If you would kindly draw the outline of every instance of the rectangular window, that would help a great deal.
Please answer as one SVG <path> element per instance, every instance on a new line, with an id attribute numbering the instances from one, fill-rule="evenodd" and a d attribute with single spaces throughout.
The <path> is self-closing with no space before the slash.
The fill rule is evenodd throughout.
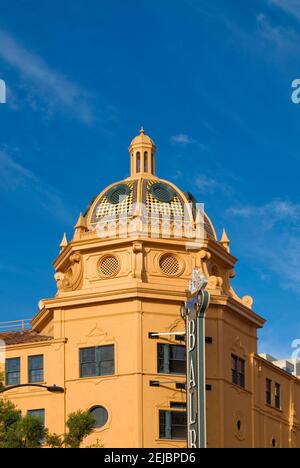
<path id="1" fill-rule="evenodd" d="M 231 356 L 232 362 L 232 383 L 239 386 L 243 388 L 245 388 L 245 360 L 241 359 L 234 355 Z"/>
<path id="2" fill-rule="evenodd" d="M 12 358 L 6 360 L 6 385 L 8 386 L 19 385 L 20 383 L 20 358 Z"/>
<path id="3" fill-rule="evenodd" d="M 272 382 L 271 380 L 267 378 L 266 381 L 266 404 L 271 405 L 272 403 Z"/>
<path id="4" fill-rule="evenodd" d="M 45 409 L 37 409 L 33 410 L 29 410 L 27 414 L 31 417 L 34 417 L 40 420 L 44 428 L 45 426 Z"/>
<path id="5" fill-rule="evenodd" d="M 186 346 L 163 344 L 158 344 L 158 373 L 173 374 L 186 374 Z"/>
<path id="6" fill-rule="evenodd" d="M 186 440 L 187 436 L 187 413 L 184 411 L 175 411 L 159 410 L 159 439 L 169 439 Z"/>
<path id="7" fill-rule="evenodd" d="M 110 345 L 104 346 L 90 348 L 86 348 L 80 349 L 80 377 L 90 377 L 108 375 L 113 375 L 115 370 L 114 369 L 114 345 Z"/>
<path id="8" fill-rule="evenodd" d="M 28 382 L 31 383 L 36 383 L 43 382 L 44 380 L 44 356 L 42 355 L 39 355 L 35 356 L 29 356 L 28 359 Z"/>
<path id="9" fill-rule="evenodd" d="M 275 406 L 277 409 L 281 409 L 281 388 L 280 384 L 276 383 L 275 384 Z"/>

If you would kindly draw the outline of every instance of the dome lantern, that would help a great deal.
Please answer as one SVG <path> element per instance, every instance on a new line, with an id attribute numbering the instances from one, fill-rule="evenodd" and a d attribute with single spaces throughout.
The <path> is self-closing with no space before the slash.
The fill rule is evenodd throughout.
<path id="1" fill-rule="evenodd" d="M 131 169 L 130 173 L 131 177 L 135 177 L 141 175 L 155 175 L 155 156 L 156 148 L 155 144 L 151 138 L 145 134 L 144 128 L 142 127 L 139 133 L 132 141 L 129 147 L 130 158 L 131 164 L 130 163 Z"/>

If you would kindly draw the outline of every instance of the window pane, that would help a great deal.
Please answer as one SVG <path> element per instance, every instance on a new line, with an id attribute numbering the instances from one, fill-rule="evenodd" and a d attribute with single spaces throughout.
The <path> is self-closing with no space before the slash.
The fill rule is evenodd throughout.
<path id="1" fill-rule="evenodd" d="M 81 349 L 80 352 L 80 377 L 91 377 L 105 375 L 110 375 L 114 374 L 114 345 L 109 345 L 107 346 L 102 346 L 98 347 Z"/>
<path id="2" fill-rule="evenodd" d="M 237 356 L 236 358 L 233 354 L 232 356 L 232 370 L 237 370 Z"/>
<path id="3" fill-rule="evenodd" d="M 231 356 L 232 376 L 232 382 L 233 384 L 241 386 L 243 388 L 245 388 L 245 360 L 241 359 L 234 355 Z"/>
<path id="4" fill-rule="evenodd" d="M 170 373 L 179 374 L 185 374 L 186 372 L 186 361 L 171 361 L 170 364 Z"/>
<path id="5" fill-rule="evenodd" d="M 100 363 L 100 375 L 110 375 L 114 374 L 114 361 L 104 361 Z"/>
<path id="6" fill-rule="evenodd" d="M 164 344 L 158 344 L 158 373 L 179 374 L 186 374 L 186 350 L 185 346 L 174 345 Z"/>
<path id="7" fill-rule="evenodd" d="M 170 345 L 170 358 L 172 359 L 181 360 L 185 360 L 186 356 L 186 348 L 182 346 Z"/>
<path id="8" fill-rule="evenodd" d="M 159 411 L 159 438 L 162 439 L 166 438 L 165 429 L 166 422 L 165 419 L 166 411 Z"/>
<path id="9" fill-rule="evenodd" d="M 96 368 L 96 364 L 94 363 L 87 363 L 81 365 L 81 377 L 88 377 L 95 376 L 97 375 Z"/>
<path id="10" fill-rule="evenodd" d="M 95 423 L 94 427 L 96 428 L 100 428 L 104 426 L 107 423 L 108 419 L 108 414 L 107 410 L 103 407 L 102 406 L 98 406 L 91 409 L 90 412 L 94 417 L 95 419 Z"/>
<path id="11" fill-rule="evenodd" d="M 19 385 L 20 383 L 20 358 L 13 358 L 11 359 L 7 359 L 6 362 L 6 385 L 10 386 L 11 385 Z"/>
<path id="12" fill-rule="evenodd" d="M 108 360 L 113 360 L 114 358 L 114 346 L 112 345 L 108 345 L 110 346 L 104 346 L 100 347 L 101 351 L 101 360 L 105 361 Z"/>
<path id="13" fill-rule="evenodd" d="M 45 410 L 43 409 L 40 409 L 36 410 L 29 410 L 28 412 L 28 416 L 34 417 L 40 420 L 43 426 L 45 427 Z"/>
<path id="14" fill-rule="evenodd" d="M 159 410 L 159 437 L 162 439 L 175 439 L 186 440 L 187 436 L 187 416 L 186 412 L 182 411 L 169 411 Z"/>
<path id="15" fill-rule="evenodd" d="M 29 383 L 43 382 L 44 380 L 44 360 L 42 355 L 38 355 L 40 356 L 30 356 L 28 359 L 28 371 L 29 375 L 28 377 Z"/>
<path id="16" fill-rule="evenodd" d="M 86 348 L 80 350 L 80 359 L 81 363 L 90 362 L 95 362 L 95 354 L 96 348 Z"/>
<path id="17" fill-rule="evenodd" d="M 186 439 L 187 435 L 187 417 L 186 412 L 181 412 L 177 411 L 179 412 L 172 412 L 172 439 Z"/>
<path id="18" fill-rule="evenodd" d="M 278 409 L 280 409 L 281 405 L 281 388 L 280 384 L 275 383 L 275 407 Z"/>

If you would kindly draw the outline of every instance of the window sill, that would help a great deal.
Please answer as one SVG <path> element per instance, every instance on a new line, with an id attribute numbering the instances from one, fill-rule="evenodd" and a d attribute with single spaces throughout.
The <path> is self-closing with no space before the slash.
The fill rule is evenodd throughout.
<path id="1" fill-rule="evenodd" d="M 47 385 L 47 382 L 45 381 L 37 381 L 33 382 L 28 382 L 28 385 Z"/>
<path id="2" fill-rule="evenodd" d="M 116 377 L 116 374 L 108 374 L 104 375 L 100 375 L 83 377 L 79 376 L 79 380 L 89 380 L 103 378 L 112 377 Z"/>
<path id="3" fill-rule="evenodd" d="M 168 373 L 159 372 L 155 375 L 169 376 L 180 377 L 186 377 L 186 373 Z"/>
<path id="4" fill-rule="evenodd" d="M 187 441 L 187 439 L 171 438 L 173 439 L 163 438 L 159 438 L 155 440 L 157 441 L 155 442 L 165 442 L 163 441 L 172 442 L 181 442 L 186 443 Z"/>
<path id="5" fill-rule="evenodd" d="M 265 403 L 265 406 L 270 409 L 274 410 L 278 412 L 283 413 L 283 412 L 282 408 L 277 408 L 277 407 L 272 405 L 268 403 Z"/>
<path id="6" fill-rule="evenodd" d="M 238 384 L 234 384 L 236 383 L 231 382 L 231 384 L 233 387 L 245 392 L 249 392 L 248 391 L 246 388 L 246 387 L 241 386 Z"/>

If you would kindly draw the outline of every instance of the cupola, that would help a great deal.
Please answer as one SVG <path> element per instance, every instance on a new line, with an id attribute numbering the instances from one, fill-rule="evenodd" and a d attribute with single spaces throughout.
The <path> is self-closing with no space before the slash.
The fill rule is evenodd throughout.
<path id="1" fill-rule="evenodd" d="M 155 144 L 151 138 L 145 134 L 143 127 L 142 127 L 139 133 L 132 141 L 129 147 L 130 158 L 131 164 L 131 169 L 130 173 L 131 177 L 136 177 L 142 175 L 155 175 L 155 156 L 156 148 Z"/>

